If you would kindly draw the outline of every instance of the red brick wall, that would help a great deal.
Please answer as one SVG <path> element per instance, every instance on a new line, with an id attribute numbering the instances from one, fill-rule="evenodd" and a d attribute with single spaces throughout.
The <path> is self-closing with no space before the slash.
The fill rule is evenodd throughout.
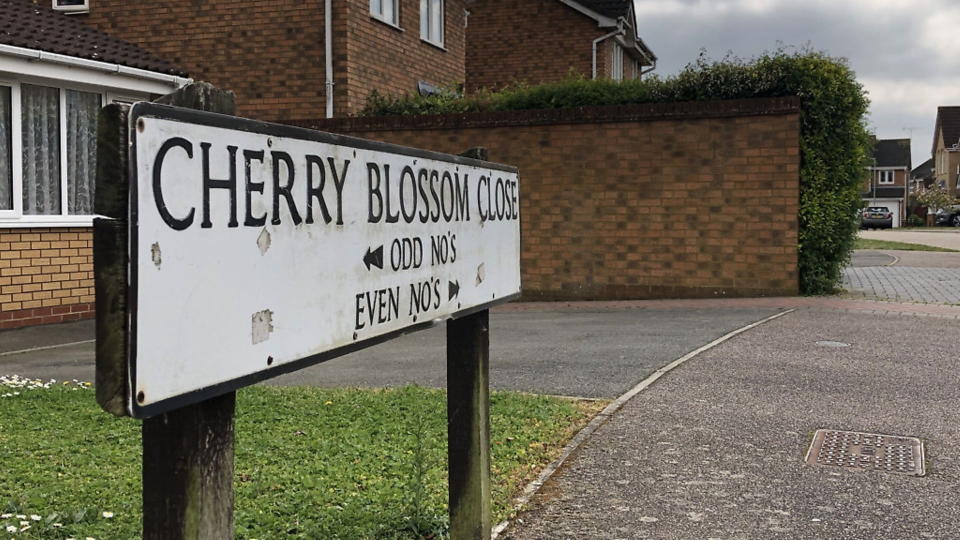
<path id="1" fill-rule="evenodd" d="M 112 35 L 132 42 L 188 71 L 191 77 L 235 91 L 238 97 L 238 114 L 267 119 L 302 118 L 304 110 L 316 118 L 324 115 L 324 95 L 323 4 L 322 0 L 232 0 L 228 2 L 198 2 L 194 0 L 171 0 L 147 3 L 122 0 L 97 0 L 91 3 L 90 15 L 77 16 Z"/>
<path id="2" fill-rule="evenodd" d="M 467 31 L 467 90 L 472 92 L 480 88 L 496 89 L 520 81 L 532 84 L 562 80 L 572 72 L 590 77 L 592 70 L 592 41 L 611 30 L 598 28 L 596 21 L 555 0 L 526 0 L 519 2 L 504 0 L 484 0 L 469 5 L 470 16 Z M 600 76 L 606 75 L 607 48 L 601 45 L 598 49 L 598 67 Z"/>
<path id="3" fill-rule="evenodd" d="M 238 115 L 273 121 L 325 117 L 325 72 L 323 0 L 232 0 L 228 2 L 198 2 L 194 0 L 170 0 L 150 3 L 149 9 L 144 3 L 121 0 L 95 0 L 88 15 L 80 15 L 84 21 L 122 39 L 128 40 L 188 71 L 191 76 L 237 93 Z M 401 30 L 372 19 L 369 12 L 369 0 L 336 0 L 333 4 L 334 107 L 336 116 L 351 114 L 362 108 L 370 91 L 375 88 L 387 94 L 414 92 L 419 79 L 439 85 L 464 83 L 464 0 L 445 0 L 445 51 L 420 40 L 419 0 L 401 0 Z"/>
<path id="4" fill-rule="evenodd" d="M 384 94 L 404 94 L 417 92 L 417 81 L 425 81 L 437 86 L 455 86 L 465 83 L 465 67 L 464 0 L 445 0 L 444 49 L 437 47 L 420 39 L 420 0 L 400 0 L 400 30 L 370 17 L 368 0 L 349 4 L 347 40 L 348 97 L 347 112 L 352 114 L 362 109 L 370 92 L 375 89 Z M 299 118 L 312 118 L 305 114 Z"/>
<path id="5" fill-rule="evenodd" d="M 627 299 L 734 296 L 792 295 L 798 294 L 799 103 L 793 99 L 781 99 L 496 113 L 439 117 L 361 118 L 311 124 L 322 129 L 454 154 L 475 146 L 487 146 L 491 160 L 519 166 L 522 190 L 522 275 L 526 299 Z"/>
<path id="6" fill-rule="evenodd" d="M 94 296 L 92 242 L 92 231 L 87 228 L 36 228 L 32 229 L 0 229 L 0 329 L 89 318 L 94 315 Z"/>

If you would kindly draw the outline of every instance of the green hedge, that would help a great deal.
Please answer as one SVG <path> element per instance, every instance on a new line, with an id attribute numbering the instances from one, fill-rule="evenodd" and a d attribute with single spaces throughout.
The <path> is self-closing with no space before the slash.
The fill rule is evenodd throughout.
<path id="1" fill-rule="evenodd" d="M 702 56 L 675 76 L 622 82 L 576 78 L 531 87 L 517 86 L 495 93 L 482 92 L 466 97 L 449 94 L 427 97 L 409 96 L 391 97 L 373 94 L 361 115 L 409 115 L 576 107 L 580 106 L 716 100 L 767 97 L 798 96 L 802 99 L 799 234 L 799 262 L 800 290 L 805 294 L 823 294 L 837 290 L 843 265 L 849 260 L 857 229 L 856 215 L 861 204 L 859 195 L 870 144 L 865 122 L 869 101 L 846 61 L 811 51 L 787 52 L 781 50 L 746 61 L 736 58 L 711 60 Z"/>

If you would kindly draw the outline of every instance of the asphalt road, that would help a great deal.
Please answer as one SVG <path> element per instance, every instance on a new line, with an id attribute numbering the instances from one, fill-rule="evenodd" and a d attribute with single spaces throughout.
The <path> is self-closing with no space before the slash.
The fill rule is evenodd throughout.
<path id="1" fill-rule="evenodd" d="M 709 308 L 705 309 L 643 309 L 633 310 L 492 312 L 491 317 L 491 387 L 548 394 L 600 398 L 617 397 L 656 369 L 728 332 L 776 313 L 779 308 Z M 373 387 L 396 386 L 414 383 L 424 386 L 441 387 L 446 385 L 445 350 L 445 327 L 440 326 L 413 334 L 309 368 L 271 380 L 266 384 L 338 387 Z M 17 354 L 0 354 L 0 373 L 42 378 L 93 380 L 94 370 L 93 343 L 81 344 Z M 46 346 L 92 338 L 92 323 L 83 322 L 0 332 L 0 351 L 11 351 L 34 346 Z"/>
<path id="2" fill-rule="evenodd" d="M 619 538 L 690 539 L 856 539 L 960 538 L 960 507 L 955 499 L 960 488 L 960 424 L 956 420 L 956 404 L 960 402 L 960 387 L 956 383 L 958 322 L 948 320 L 863 313 L 799 310 L 746 332 L 687 362 L 630 401 L 590 438 L 532 501 L 532 510 L 521 514 L 506 537 L 520 539 Z M 805 464 L 804 458 L 813 433 L 820 428 L 915 436 L 924 440 L 929 461 L 926 477 Z M 820 339 L 848 343 L 848 348 L 817 345 Z"/>

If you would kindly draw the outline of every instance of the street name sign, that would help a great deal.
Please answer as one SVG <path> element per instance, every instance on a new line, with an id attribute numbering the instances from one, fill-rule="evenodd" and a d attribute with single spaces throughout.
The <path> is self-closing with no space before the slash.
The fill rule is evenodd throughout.
<path id="1" fill-rule="evenodd" d="M 149 103 L 135 103 L 130 110 L 127 363 L 129 415 L 144 418 L 202 400 L 460 316 L 517 298 L 520 293 L 520 188 L 515 167 L 304 129 Z"/>

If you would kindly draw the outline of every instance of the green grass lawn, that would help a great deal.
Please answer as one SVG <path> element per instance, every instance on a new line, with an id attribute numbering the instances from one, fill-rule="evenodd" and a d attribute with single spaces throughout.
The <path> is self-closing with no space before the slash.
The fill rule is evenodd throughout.
<path id="1" fill-rule="evenodd" d="M 412 387 L 383 390 L 253 387 L 238 391 L 236 430 L 235 513 L 237 538 L 430 538 L 444 535 L 446 528 L 446 415 L 444 391 Z M 125 539 L 141 537 L 141 454 L 140 421 L 112 417 L 99 409 L 89 388 L 57 384 L 48 388 L 16 389 L 0 386 L 0 537 L 58 539 L 72 538 Z M 509 516 L 512 497 L 559 453 L 561 446 L 604 404 L 505 392 L 491 395 L 491 430 L 494 518 L 498 521 Z"/>
<path id="2" fill-rule="evenodd" d="M 855 244 L 854 249 L 896 250 L 919 251 L 950 252 L 957 252 L 957 250 L 919 244 L 890 241 L 857 238 Z"/>

